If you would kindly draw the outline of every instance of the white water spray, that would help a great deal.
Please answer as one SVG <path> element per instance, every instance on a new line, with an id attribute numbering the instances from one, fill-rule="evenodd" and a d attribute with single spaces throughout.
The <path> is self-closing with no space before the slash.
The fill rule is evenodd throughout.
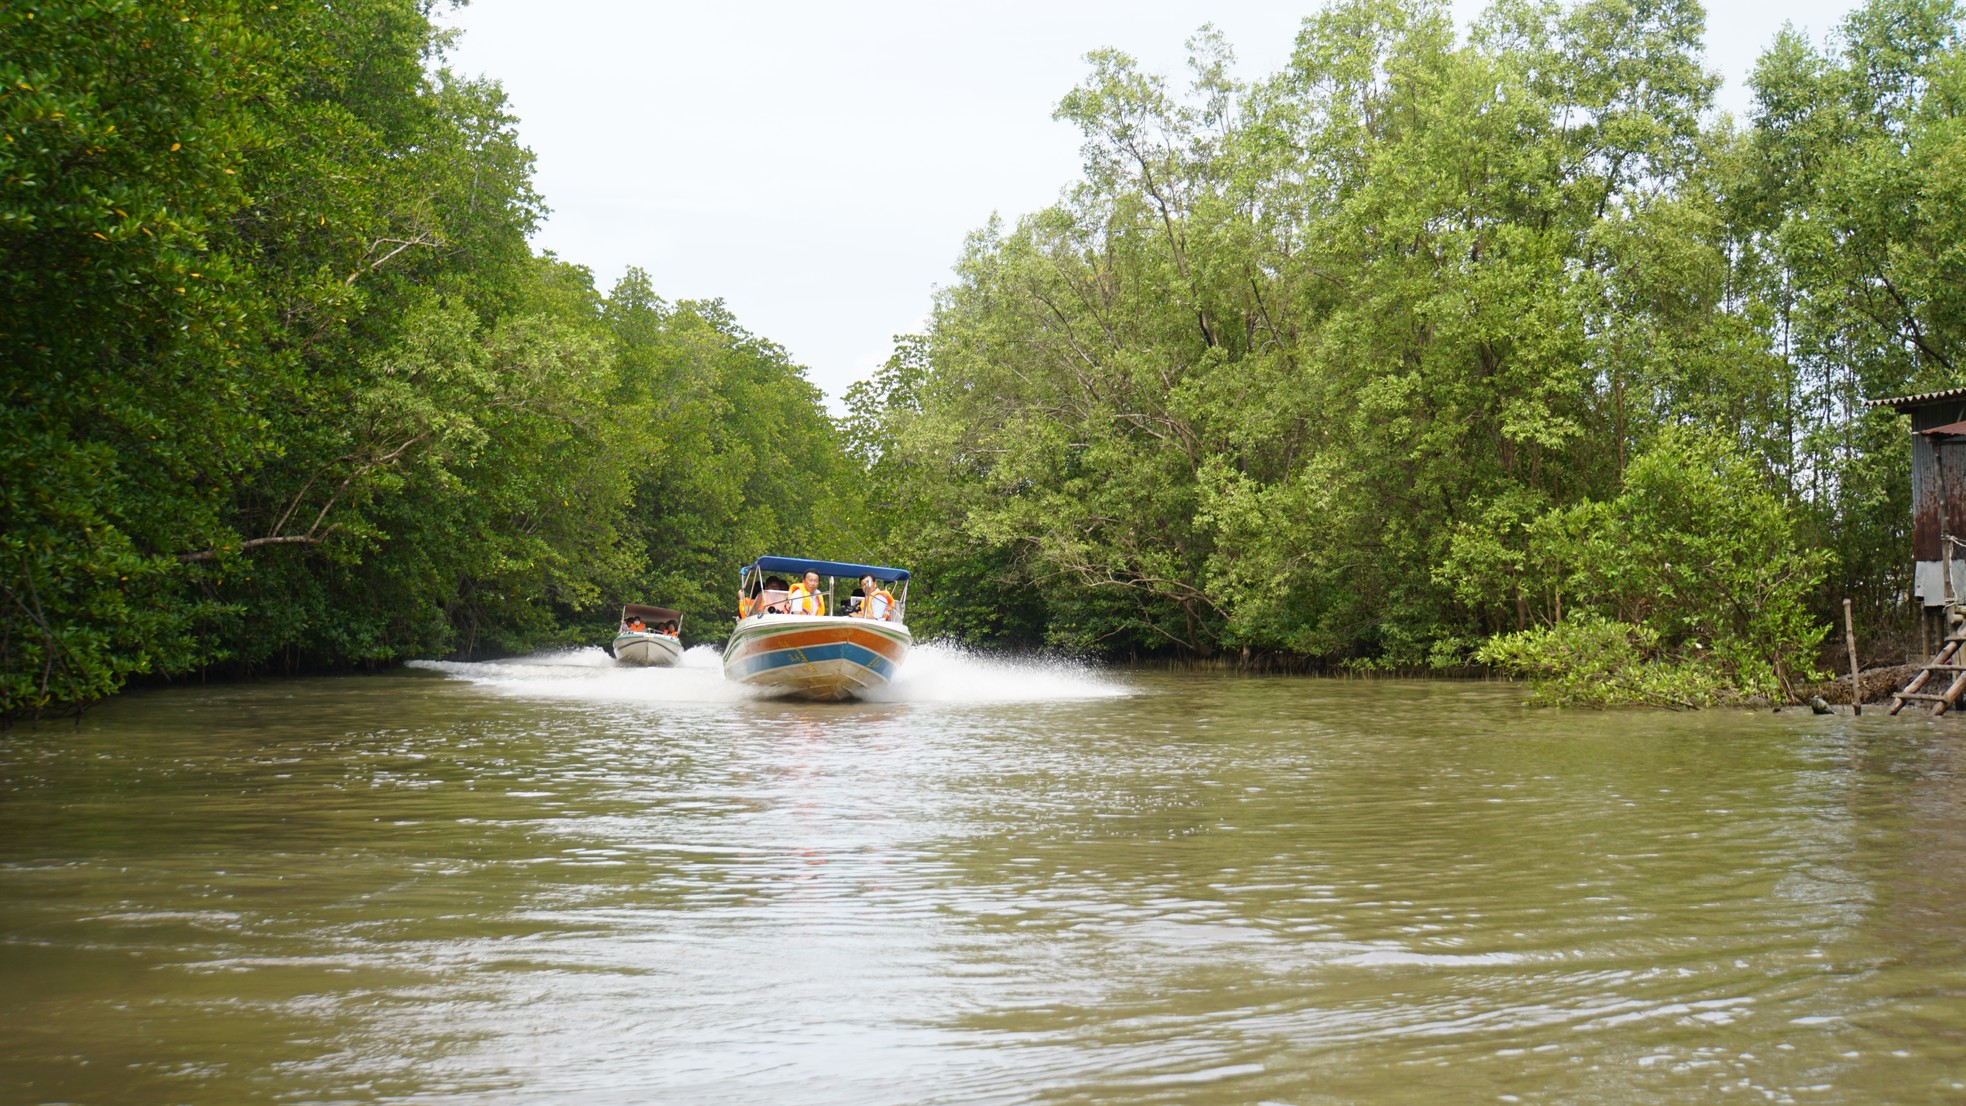
<path id="1" fill-rule="evenodd" d="M 867 696 L 870 701 L 894 703 L 1001 703 L 1096 699 L 1130 695 L 1130 689 L 1085 664 L 1059 659 L 999 658 L 947 644 L 932 643 L 915 646 L 890 685 L 873 691 Z"/>
<path id="2" fill-rule="evenodd" d="M 687 649 L 677 666 L 648 667 L 619 664 L 597 647 L 565 650 L 488 662 L 413 661 L 410 666 L 440 672 L 507 694 L 525 697 L 621 702 L 691 704 L 732 704 L 760 699 L 758 693 L 723 678 L 720 652 L 711 645 Z M 1125 696 L 1131 690 L 1087 665 L 1058 660 L 994 658 L 955 646 L 931 643 L 914 647 L 893 683 L 867 696 L 871 701 L 886 703 L 978 704 L 1083 700 Z"/>

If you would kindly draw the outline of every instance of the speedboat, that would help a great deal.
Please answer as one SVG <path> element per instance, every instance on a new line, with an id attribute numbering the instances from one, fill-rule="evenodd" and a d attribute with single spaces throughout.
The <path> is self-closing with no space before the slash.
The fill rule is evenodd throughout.
<path id="1" fill-rule="evenodd" d="M 659 666 L 672 665 L 680 659 L 683 650 L 679 637 L 681 613 L 671 609 L 628 603 L 622 610 L 620 629 L 606 650 L 619 663 Z"/>
<path id="2" fill-rule="evenodd" d="M 722 665 L 726 678 L 750 687 L 806 699 L 834 702 L 858 697 L 889 682 L 909 652 L 913 639 L 905 623 L 908 570 L 792 557 L 765 556 L 744 567 L 740 575 L 740 618 L 725 648 Z M 861 582 L 872 576 L 874 593 L 866 594 Z M 898 600 L 887 588 L 900 584 Z M 809 592 L 804 581 L 819 577 Z"/>

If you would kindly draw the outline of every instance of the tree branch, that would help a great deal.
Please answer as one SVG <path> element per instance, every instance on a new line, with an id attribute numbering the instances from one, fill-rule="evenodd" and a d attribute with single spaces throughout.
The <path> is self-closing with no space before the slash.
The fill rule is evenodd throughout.
<path id="1" fill-rule="evenodd" d="M 320 544 L 339 527 L 334 525 L 318 535 L 291 535 L 250 539 L 241 543 L 238 548 L 239 553 L 262 546 L 289 544 Z M 185 554 L 178 554 L 176 559 L 181 563 L 192 563 L 216 560 L 224 549 L 214 549 Z"/>

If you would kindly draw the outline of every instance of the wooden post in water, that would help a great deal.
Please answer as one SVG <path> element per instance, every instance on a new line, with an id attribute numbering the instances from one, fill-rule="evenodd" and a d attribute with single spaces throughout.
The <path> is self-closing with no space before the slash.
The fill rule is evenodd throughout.
<path id="1" fill-rule="evenodd" d="M 1846 597 L 1843 601 L 1843 609 L 1852 685 L 1853 714 L 1861 716 L 1861 693 L 1857 652 L 1852 619 L 1852 601 Z"/>

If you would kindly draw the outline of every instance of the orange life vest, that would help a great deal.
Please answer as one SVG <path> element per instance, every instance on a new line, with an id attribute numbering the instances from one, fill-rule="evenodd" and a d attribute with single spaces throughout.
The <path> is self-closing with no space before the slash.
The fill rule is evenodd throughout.
<path id="1" fill-rule="evenodd" d="M 790 612 L 795 614 L 818 615 L 825 615 L 825 601 L 823 595 L 815 591 L 808 591 L 802 582 L 793 586 L 788 595 Z"/>

